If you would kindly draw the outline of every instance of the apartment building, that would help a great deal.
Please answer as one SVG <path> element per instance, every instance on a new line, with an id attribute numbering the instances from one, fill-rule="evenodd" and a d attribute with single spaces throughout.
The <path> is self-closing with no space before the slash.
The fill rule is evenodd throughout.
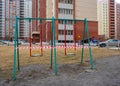
<path id="1" fill-rule="evenodd" d="M 9 7 L 10 5 L 9 9 L 10 7 L 10 11 L 9 14 L 10 12 L 9 17 L 9 24 L 10 22 L 9 27 L 9 40 L 13 40 L 14 34 L 14 26 L 16 13 L 16 0 L 10 0 Z"/>
<path id="2" fill-rule="evenodd" d="M 4 26 L 5 21 L 5 10 L 4 6 L 5 6 L 4 0 L 0 0 L 0 39 L 1 39 L 5 37 L 5 29 L 4 31 L 5 25 Z"/>
<path id="3" fill-rule="evenodd" d="M 115 38 L 115 32 L 116 34 L 115 29 L 115 0 L 108 0 L 108 8 L 109 22 L 109 38 Z"/>
<path id="4" fill-rule="evenodd" d="M 12 33 L 13 35 L 13 26 L 11 22 L 12 22 L 12 18 L 13 14 L 12 15 L 13 9 L 12 4 L 13 6 L 12 0 L 0 0 L 0 39 L 7 39 L 8 40 L 14 37 L 13 36 Z"/>
<path id="5" fill-rule="evenodd" d="M 31 18 L 32 16 L 32 0 L 20 0 L 19 9 L 19 16 L 17 17 L 24 18 Z M 19 36 L 22 40 L 23 39 L 27 40 L 29 37 L 29 27 L 30 25 L 28 20 L 20 20 L 19 23 Z"/>
<path id="6" fill-rule="evenodd" d="M 9 0 L 2 0 L 0 3 L 2 3 L 0 9 L 4 9 L 4 11 L 2 10 L 3 15 L 0 15 L 2 17 L 6 17 L 1 20 L 0 25 L 3 25 L 1 30 L 1 28 L 0 27 L 0 31 L 2 31 L 0 35 L 5 37 L 5 33 L 7 37 L 7 33 L 9 38 L 9 34 L 11 38 L 12 36 L 13 32 L 13 24 L 14 23 L 10 24 L 6 21 L 13 22 L 15 21 L 11 18 L 16 17 L 8 14 L 15 14 L 22 18 L 26 17 L 41 18 L 50 18 L 53 16 L 56 18 L 61 18 L 78 19 L 82 19 L 87 18 L 88 20 L 89 27 L 90 37 L 94 37 L 97 38 L 98 34 L 98 30 L 97 25 L 98 27 L 97 16 L 97 1 L 95 0 L 86 0 L 88 1 L 80 0 L 10 0 L 12 2 L 4 2 Z M 83 22 L 79 22 L 73 23 L 75 22 L 68 20 L 70 21 L 66 21 L 66 37 L 67 42 L 74 42 L 72 41 L 76 38 L 78 40 L 82 39 L 83 31 Z M 51 39 L 51 21 L 42 21 L 42 23 L 39 21 L 35 21 L 34 19 L 31 24 L 32 32 L 39 32 L 40 30 L 40 24 L 42 24 L 42 25 L 43 31 L 42 29 L 43 39 L 45 41 L 50 41 Z M 29 22 L 24 20 L 20 20 L 19 23 L 19 38 L 25 39 L 29 38 Z M 60 21 L 55 21 L 56 36 L 57 42 L 64 42 L 64 24 L 65 22 L 62 20 L 58 20 Z M 4 5 L 7 4 L 12 7 L 7 9 L 3 8 L 7 6 Z M 77 34 L 75 38 L 74 31 L 75 27 L 77 32 Z M 15 1 L 15 8 L 13 8 L 14 2 L 12 1 Z M 15 9 L 12 13 L 11 9 L 12 10 Z M 7 24 L 2 24 L 2 23 L 6 23 Z M 11 29 L 6 29 L 9 28 Z M 79 36 L 80 38 L 77 37 Z M 6 10 L 8 11 L 5 11 Z M 90 12 L 91 11 L 93 12 Z M 33 15 L 30 15 L 31 14 Z M 88 14 L 90 15 L 87 15 Z M 13 20 L 10 20 L 11 19 Z"/>
<path id="7" fill-rule="evenodd" d="M 54 10 L 54 12 L 57 12 L 54 14 L 56 18 L 63 18 L 64 19 L 65 18 L 70 19 L 74 19 L 75 17 L 74 12 L 75 14 L 74 9 L 75 0 L 59 0 L 55 3 L 56 5 L 54 6 L 56 6 Z M 66 42 L 73 42 L 74 40 L 74 21 L 68 20 L 66 22 Z M 64 29 L 65 21 L 61 20 L 60 20 L 57 22 L 55 23 L 59 26 L 56 26 L 57 29 L 56 34 L 57 36 L 56 37 L 58 42 L 64 42 L 65 38 L 64 33 Z"/>
<path id="8" fill-rule="evenodd" d="M 17 2 L 17 9 L 16 7 L 17 11 L 17 16 L 21 18 L 26 18 L 30 17 L 31 19 L 32 15 L 32 0 L 17 0 L 16 4 Z M 19 26 L 18 24 L 19 33 L 18 34 L 20 39 L 25 39 L 26 41 L 29 37 L 29 21 L 27 20 L 19 20 Z"/>
<path id="9" fill-rule="evenodd" d="M 118 37 L 119 30 L 118 29 L 119 23 L 118 25 L 119 21 L 119 9 L 118 11 L 119 7 L 119 6 L 116 2 L 116 0 L 99 0 L 98 3 L 98 15 L 99 29 L 99 35 L 104 35 L 106 39 L 108 38 L 112 38 L 117 39 Z"/>
<path id="10" fill-rule="evenodd" d="M 120 3 L 116 3 L 116 30 L 117 34 L 116 32 L 116 38 L 119 39 L 120 39 Z"/>
<path id="11" fill-rule="evenodd" d="M 0 0 L 0 39 L 12 40 L 14 35 L 13 33 L 15 32 L 13 32 L 14 30 L 15 17 L 17 14 L 17 16 L 22 18 L 25 17 L 32 17 L 32 1 L 30 0 Z M 19 38 L 28 38 L 29 36 L 29 29 L 27 29 L 29 25 L 28 26 L 28 21 L 20 20 L 19 23 L 18 27 L 19 31 Z"/>
<path id="12" fill-rule="evenodd" d="M 98 35 L 100 35 L 104 37 L 105 37 L 105 39 L 109 38 L 109 21 L 108 8 L 108 0 L 99 0 L 97 3 L 97 9 L 98 23 Z"/>
<path id="13" fill-rule="evenodd" d="M 46 14 L 45 16 L 44 14 L 44 19 L 45 17 L 48 18 L 52 18 L 54 16 L 56 18 L 61 18 L 65 19 L 63 18 L 76 19 L 74 18 L 84 20 L 82 19 L 87 18 L 89 22 L 89 26 L 90 36 L 93 37 L 97 38 L 98 36 L 98 30 L 97 13 L 97 2 L 96 0 L 90 1 L 92 0 L 87 1 L 81 0 L 46 0 L 46 3 L 45 0 L 43 4 L 42 0 L 36 0 L 34 1 L 33 2 L 33 9 L 34 9 L 33 14 L 35 13 L 39 14 L 38 13 L 34 11 L 36 10 L 35 8 L 40 9 L 36 7 L 35 3 L 36 1 L 40 1 L 45 8 L 43 8 L 47 10 L 45 11 L 44 9 L 44 11 L 40 8 L 41 10 L 37 12 L 47 13 Z M 67 21 L 66 22 L 66 41 L 69 42 L 73 42 L 75 38 L 78 40 L 82 39 L 84 25 L 83 22 L 77 22 L 75 25 L 74 21 L 69 21 L 71 20 Z M 56 19 L 55 24 L 56 34 L 56 38 L 57 42 L 64 42 L 65 38 L 64 37 L 64 28 L 65 22 L 62 20 L 57 21 Z M 50 30 L 51 26 L 51 21 L 46 21 L 45 24 L 45 28 L 44 28 L 46 33 L 44 33 L 44 38 L 42 39 L 46 39 L 43 41 L 47 40 L 45 41 L 50 41 L 51 39 L 51 28 Z M 74 34 L 74 29 L 76 28 L 76 38 Z M 33 17 L 38 17 L 35 15 L 33 15 Z M 92 12 L 88 11 L 91 10 Z M 88 7 L 86 6 L 87 4 L 88 6 Z M 90 13 L 89 14 L 89 15 L 86 14 Z M 36 25 L 37 24 L 32 24 L 35 25 Z M 33 27 L 36 28 L 35 26 Z M 79 38 L 80 37 L 82 38 Z"/>
<path id="14" fill-rule="evenodd" d="M 75 18 L 80 19 L 82 19 L 87 18 L 88 22 L 89 31 L 90 35 L 90 38 L 93 38 L 98 39 L 98 27 L 97 12 L 97 0 L 75 0 L 75 11 L 74 9 L 75 14 Z M 76 37 L 78 40 L 79 35 L 81 38 L 79 39 L 82 39 L 84 25 L 83 22 L 78 22 L 76 26 L 78 26 L 76 28 L 77 32 L 76 30 L 77 34 Z"/>

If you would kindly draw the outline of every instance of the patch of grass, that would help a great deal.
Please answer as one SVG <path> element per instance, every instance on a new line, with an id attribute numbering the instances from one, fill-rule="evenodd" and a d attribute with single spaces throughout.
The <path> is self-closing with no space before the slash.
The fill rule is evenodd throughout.
<path id="1" fill-rule="evenodd" d="M 11 70 L 13 67 L 13 53 L 14 49 L 13 46 L 0 46 L 0 78 L 3 77 L 7 76 L 10 77 L 12 73 L 10 72 L 13 70 Z M 35 57 L 30 57 L 29 53 L 29 49 L 22 49 L 21 47 L 20 52 L 20 65 L 22 66 L 26 66 L 32 64 L 50 64 L 50 49 L 44 49 L 43 52 L 43 56 L 39 57 L 41 56 Z M 81 49 L 77 49 L 76 54 L 77 55 L 64 55 L 64 49 L 57 49 L 57 63 L 60 64 L 71 64 L 80 62 L 81 56 Z M 95 60 L 96 59 L 102 58 L 109 57 L 117 55 L 120 55 L 120 49 L 119 51 L 117 50 L 112 50 L 105 48 L 92 48 L 93 59 Z M 85 49 L 84 57 L 84 61 L 88 61 L 89 63 L 89 50 L 87 49 Z M 11 71 L 8 71 L 9 70 Z"/>

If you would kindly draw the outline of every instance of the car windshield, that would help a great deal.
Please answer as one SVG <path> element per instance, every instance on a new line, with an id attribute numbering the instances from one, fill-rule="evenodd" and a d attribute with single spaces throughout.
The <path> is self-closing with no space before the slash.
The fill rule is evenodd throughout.
<path id="1" fill-rule="evenodd" d="M 107 42 L 117 42 L 119 41 L 114 39 L 111 39 L 107 40 Z"/>

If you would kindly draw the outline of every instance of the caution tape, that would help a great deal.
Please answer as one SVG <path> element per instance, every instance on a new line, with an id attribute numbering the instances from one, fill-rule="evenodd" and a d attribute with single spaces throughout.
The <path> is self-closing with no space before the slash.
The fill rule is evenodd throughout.
<path id="1" fill-rule="evenodd" d="M 31 46 L 33 47 L 25 46 L 19 46 L 19 49 L 46 49 L 57 48 L 61 48 L 59 49 L 64 48 L 64 49 L 67 48 L 83 48 L 83 46 L 79 45 L 81 46 L 70 46 L 72 45 L 68 46 L 69 45 L 65 46 L 55 46 L 57 47 L 51 46 L 41 46 L 43 47 L 37 46 Z M 90 46 L 84 46 L 84 48 L 90 48 Z"/>

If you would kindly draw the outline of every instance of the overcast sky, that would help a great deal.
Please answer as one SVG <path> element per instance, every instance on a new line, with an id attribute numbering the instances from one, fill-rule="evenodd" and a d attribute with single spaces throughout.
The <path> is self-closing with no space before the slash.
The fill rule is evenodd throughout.
<path id="1" fill-rule="evenodd" d="M 116 2 L 120 3 L 120 0 L 116 0 Z"/>

